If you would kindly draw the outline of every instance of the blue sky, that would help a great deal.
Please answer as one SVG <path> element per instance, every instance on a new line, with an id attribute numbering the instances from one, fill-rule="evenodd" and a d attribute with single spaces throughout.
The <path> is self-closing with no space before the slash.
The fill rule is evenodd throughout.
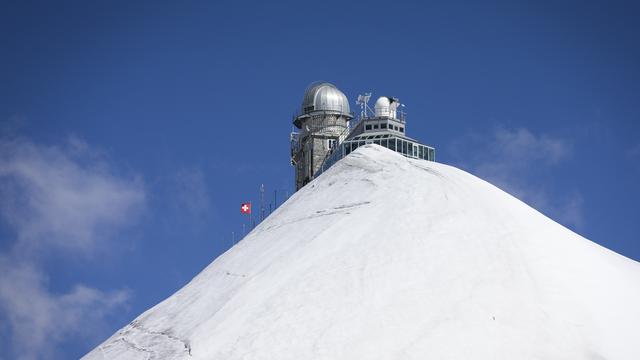
<path id="1" fill-rule="evenodd" d="M 81 356 L 133 318 L 177 290 L 232 244 L 231 232 L 242 233 L 241 201 L 258 201 L 260 183 L 265 184 L 268 201 L 292 191 L 293 171 L 289 164 L 288 143 L 292 115 L 298 108 L 306 85 L 321 79 L 335 83 L 353 102 L 360 92 L 399 97 L 406 106 L 409 135 L 435 147 L 438 161 L 459 166 L 498 185 L 579 234 L 635 260 L 640 260 L 640 100 L 639 7 L 631 2 L 504 2 L 490 3 L 365 2 L 261 3 L 241 2 L 20 2 L 2 4 L 0 19 L 0 359 L 17 358 L 67 359 Z"/>

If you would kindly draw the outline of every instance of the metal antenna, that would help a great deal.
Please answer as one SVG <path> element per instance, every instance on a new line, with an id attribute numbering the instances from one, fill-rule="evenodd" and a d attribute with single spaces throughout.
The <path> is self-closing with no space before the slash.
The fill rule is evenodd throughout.
<path id="1" fill-rule="evenodd" d="M 400 115 L 400 119 L 404 121 L 406 120 L 406 111 L 405 113 L 404 109 L 406 105 L 403 103 L 399 103 L 400 109 L 399 111 Z"/>
<path id="2" fill-rule="evenodd" d="M 370 109 L 368 105 L 368 101 L 369 101 L 371 97 L 371 93 L 366 93 L 363 95 L 358 95 L 357 101 L 356 101 L 358 105 L 360 105 L 361 110 L 360 117 L 361 119 L 367 117 L 367 109 L 371 110 Z"/>
<path id="3" fill-rule="evenodd" d="M 261 223 L 264 219 L 264 214 L 265 210 L 264 205 L 264 184 L 261 184 L 260 189 L 260 221 Z"/>

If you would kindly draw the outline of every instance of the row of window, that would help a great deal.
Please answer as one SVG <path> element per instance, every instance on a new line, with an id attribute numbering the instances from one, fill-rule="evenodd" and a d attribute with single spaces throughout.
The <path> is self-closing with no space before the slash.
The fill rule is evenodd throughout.
<path id="1" fill-rule="evenodd" d="M 363 135 L 359 135 L 350 140 L 350 141 L 361 140 L 367 140 L 384 138 L 388 138 L 394 135 L 390 134 L 386 134 L 370 135 L 365 134 Z"/>
<path id="2" fill-rule="evenodd" d="M 344 157 L 359 147 L 364 145 L 367 143 L 374 143 L 385 147 L 409 157 L 434 161 L 435 159 L 435 153 L 434 149 L 428 147 L 420 144 L 396 138 L 391 138 L 387 139 L 375 139 L 372 141 L 367 142 L 363 141 L 347 141 L 343 144 L 344 148 Z"/>
<path id="3" fill-rule="evenodd" d="M 338 161 L 360 146 L 372 143 L 380 145 L 402 154 L 407 157 L 435 161 L 435 149 L 416 143 L 394 137 L 388 138 L 388 134 L 385 135 L 369 136 L 365 138 L 376 138 L 371 140 L 357 140 L 365 137 L 361 136 L 346 141 L 341 144 L 333 144 L 337 147 L 324 162 L 321 167 L 314 175 L 315 178 Z"/>
<path id="4" fill-rule="evenodd" d="M 365 129 L 366 131 L 378 129 L 386 129 L 398 131 L 402 133 L 404 133 L 404 127 L 391 124 L 383 123 L 379 123 L 381 124 L 367 124 L 365 125 Z"/>

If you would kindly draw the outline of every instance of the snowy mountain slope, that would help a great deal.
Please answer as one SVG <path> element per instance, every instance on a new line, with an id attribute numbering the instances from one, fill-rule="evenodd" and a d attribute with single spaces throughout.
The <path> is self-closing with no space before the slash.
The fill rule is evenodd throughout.
<path id="1" fill-rule="evenodd" d="M 640 359 L 640 264 L 595 244 L 561 226 L 497 188 L 465 172 L 446 165 L 408 159 L 376 145 L 360 148 L 301 190 L 234 247 L 221 256 L 177 293 L 150 309 L 84 357 L 88 359 L 540 359 Z"/>

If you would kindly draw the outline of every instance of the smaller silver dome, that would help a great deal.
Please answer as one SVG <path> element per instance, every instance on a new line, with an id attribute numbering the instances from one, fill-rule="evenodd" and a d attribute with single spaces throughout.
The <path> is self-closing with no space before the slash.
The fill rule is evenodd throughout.
<path id="1" fill-rule="evenodd" d="M 390 102 L 388 97 L 383 96 L 378 98 L 374 106 L 375 116 L 380 117 L 389 117 L 390 111 Z"/>
<path id="2" fill-rule="evenodd" d="M 332 84 L 327 82 L 318 82 L 312 84 L 306 89 L 302 104 L 302 114 L 308 114 L 317 111 L 331 111 L 338 112 L 344 115 L 351 116 L 350 111 L 349 102 L 344 93 L 343 93 Z"/>

